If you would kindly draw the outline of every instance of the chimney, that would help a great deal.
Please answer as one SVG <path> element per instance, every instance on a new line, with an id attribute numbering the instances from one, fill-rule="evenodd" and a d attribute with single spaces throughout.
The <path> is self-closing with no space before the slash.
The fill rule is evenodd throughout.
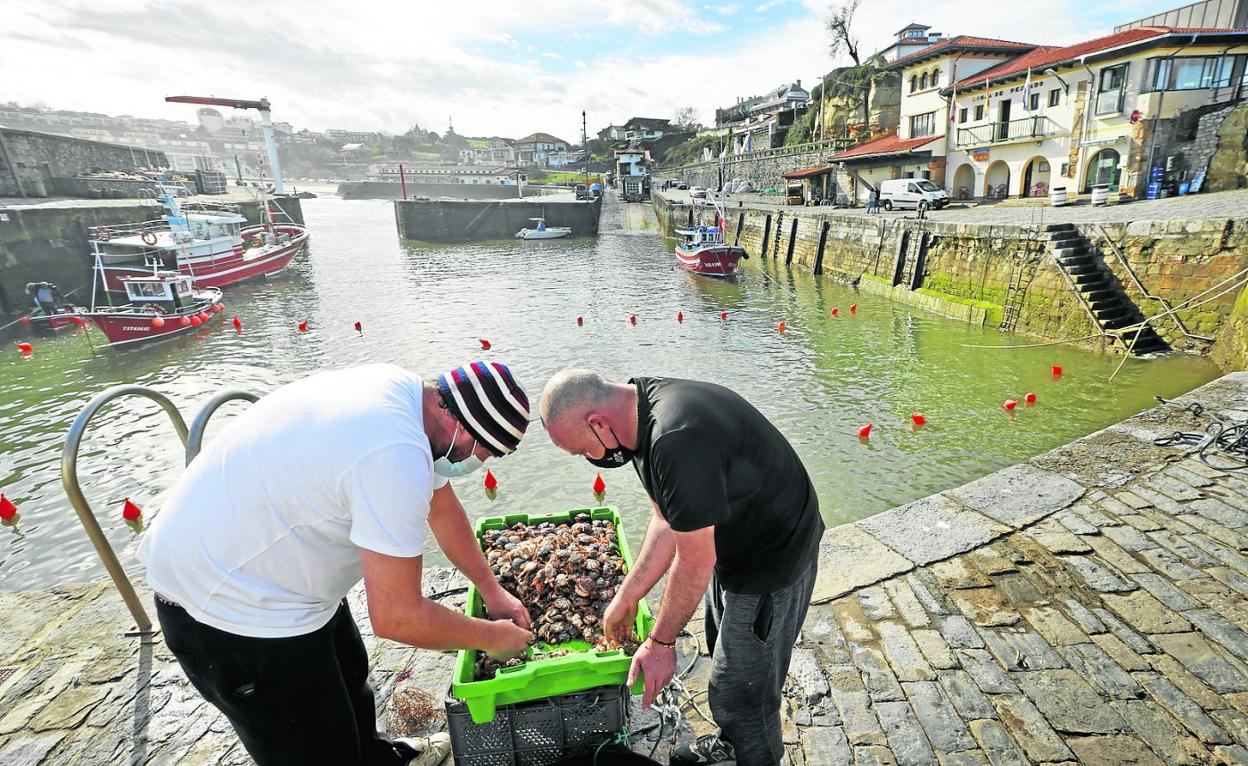
<path id="1" fill-rule="evenodd" d="M 801 88 L 801 80 L 800 78 L 796 80 L 796 86 L 797 88 Z"/>

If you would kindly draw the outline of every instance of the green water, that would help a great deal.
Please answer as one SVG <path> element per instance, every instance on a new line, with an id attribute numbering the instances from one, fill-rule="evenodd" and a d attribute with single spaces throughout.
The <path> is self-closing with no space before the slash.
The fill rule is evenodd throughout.
<path id="1" fill-rule="evenodd" d="M 1070 441 L 1150 407 L 1154 395 L 1174 396 L 1218 375 L 1206 360 L 1181 356 L 1148 361 L 1130 360 L 1113 384 L 1106 382 L 1120 358 L 1063 347 L 1003 351 L 966 348 L 966 344 L 1008 344 L 1034 341 L 946 320 L 754 257 L 736 283 L 707 280 L 673 269 L 674 256 L 654 230 L 623 230 L 623 206 L 607 205 L 599 238 L 418 248 L 398 241 L 390 202 L 323 198 L 303 202 L 312 237 L 311 252 L 278 281 L 227 289 L 225 320 L 236 312 L 245 324 L 240 337 L 223 321 L 166 344 L 123 351 L 90 348 L 83 334 L 36 342 L 35 356 L 24 361 L 10 343 L 0 355 L 0 489 L 18 504 L 23 517 L 16 527 L 0 527 L 0 588 L 14 590 L 105 576 L 60 487 L 59 464 L 65 430 L 90 396 L 118 382 L 147 384 L 171 396 L 189 420 L 208 397 L 225 386 L 262 392 L 317 369 L 376 361 L 394 362 L 429 375 L 481 356 L 478 337 L 494 344 L 486 356 L 509 363 L 534 401 L 548 375 L 566 366 L 587 366 L 621 379 L 638 374 L 703 378 L 735 388 L 771 418 L 793 442 L 814 477 L 824 515 L 835 525 L 957 485 Z M 103 411 L 83 444 L 79 474 L 109 536 L 133 572 L 137 539 L 121 518 L 122 498 L 131 497 L 152 517 L 181 468 L 181 448 L 162 412 L 138 400 Z M 471 515 L 554 511 L 591 504 L 596 469 L 555 449 L 537 424 L 514 456 L 490 462 L 501 486 L 495 502 L 484 497 L 478 474 L 455 484 Z M 624 469 L 605 473 L 608 503 L 618 506 L 637 542 L 650 508 L 634 473 Z M 1038 403 L 1007 415 L 1000 404 L 1035 391 Z M 876 424 L 868 444 L 856 438 L 860 425 Z M 928 425 L 913 430 L 909 415 L 923 413 Z M 295 325 L 306 317 L 313 331 L 300 335 Z M 243 405 L 228 405 L 218 416 L 223 421 Z M 1054 363 L 1066 370 L 1057 380 L 1049 374 Z"/>

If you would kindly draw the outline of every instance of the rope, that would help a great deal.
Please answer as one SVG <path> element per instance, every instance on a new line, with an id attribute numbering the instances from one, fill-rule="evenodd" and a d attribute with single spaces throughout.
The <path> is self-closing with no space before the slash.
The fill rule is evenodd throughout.
<path id="1" fill-rule="evenodd" d="M 960 344 L 960 347 L 982 349 L 1012 349 L 1044 347 L 1082 341 L 1104 336 L 1106 333 L 1096 333 L 1090 335 L 1074 338 L 1058 340 L 1049 342 L 1015 345 L 990 345 L 968 344 Z"/>
<path id="2" fill-rule="evenodd" d="M 1181 446 L 1198 447 L 1198 458 L 1208 467 L 1225 472 L 1238 471 L 1248 469 L 1248 421 L 1237 422 L 1221 417 L 1198 402 L 1194 402 L 1183 409 L 1196 418 L 1207 415 L 1212 420 L 1203 433 L 1175 431 L 1171 435 L 1154 439 L 1154 444 L 1161 446 Z M 1218 455 L 1222 460 L 1232 462 L 1233 466 L 1215 465 L 1211 462 L 1212 453 Z M 1176 404 L 1157 395 L 1156 400 L 1163 404 Z"/>

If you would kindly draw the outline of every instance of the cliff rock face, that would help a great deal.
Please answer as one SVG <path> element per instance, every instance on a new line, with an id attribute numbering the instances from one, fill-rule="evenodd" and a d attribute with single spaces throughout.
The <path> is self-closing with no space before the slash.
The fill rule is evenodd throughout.
<path id="1" fill-rule="evenodd" d="M 1226 118 L 1218 131 L 1218 141 L 1216 150 L 1209 162 L 1206 178 L 1203 187 L 1203 191 L 1218 191 L 1248 187 L 1248 102 L 1238 105 Z"/>

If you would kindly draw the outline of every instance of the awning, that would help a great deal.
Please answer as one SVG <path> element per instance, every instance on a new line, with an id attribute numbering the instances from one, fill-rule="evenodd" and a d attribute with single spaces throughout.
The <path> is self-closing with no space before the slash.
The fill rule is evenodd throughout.
<path id="1" fill-rule="evenodd" d="M 834 165 L 819 166 L 801 169 L 782 174 L 782 177 L 788 179 L 800 179 L 813 177 L 829 173 L 836 169 Z"/>

